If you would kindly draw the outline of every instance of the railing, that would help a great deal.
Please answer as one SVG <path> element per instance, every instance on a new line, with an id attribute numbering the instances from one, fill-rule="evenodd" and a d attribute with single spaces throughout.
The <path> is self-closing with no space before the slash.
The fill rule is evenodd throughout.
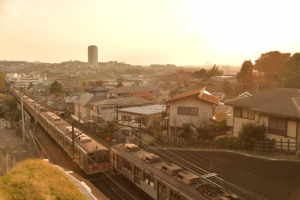
<path id="1" fill-rule="evenodd" d="M 12 160 L 9 154 L 6 154 L 6 157 L 1 151 L 0 153 L 0 176 L 4 176 L 8 174 L 9 170 L 11 170 L 16 164 L 16 163 L 15 159 Z"/>

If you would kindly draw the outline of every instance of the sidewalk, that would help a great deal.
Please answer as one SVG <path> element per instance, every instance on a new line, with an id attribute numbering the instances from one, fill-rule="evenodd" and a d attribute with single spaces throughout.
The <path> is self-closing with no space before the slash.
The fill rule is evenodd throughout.
<path id="1" fill-rule="evenodd" d="M 81 192 L 81 193 L 85 195 L 88 200 L 110 200 L 100 191 L 90 182 L 82 177 L 78 175 L 72 171 L 68 171 L 68 169 L 66 169 L 60 166 L 54 165 L 66 173 L 71 181 L 73 181 L 77 187 Z"/>

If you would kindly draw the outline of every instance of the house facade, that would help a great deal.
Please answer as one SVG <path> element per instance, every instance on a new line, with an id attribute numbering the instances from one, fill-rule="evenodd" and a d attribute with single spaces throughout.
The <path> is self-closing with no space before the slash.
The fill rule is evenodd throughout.
<path id="1" fill-rule="evenodd" d="M 167 106 L 169 111 L 168 116 L 168 135 L 173 137 L 177 135 L 180 129 L 185 122 L 193 124 L 196 127 L 201 127 L 201 123 L 210 123 L 217 111 L 216 108 L 220 101 L 219 98 L 212 95 L 205 90 L 205 88 L 200 89 L 178 95 L 166 101 Z"/>
<path id="2" fill-rule="evenodd" d="M 272 139 L 281 140 L 286 143 L 287 141 L 300 143 L 300 92 L 298 89 L 286 88 L 281 88 L 274 90 L 270 91 L 226 103 L 228 105 L 233 106 L 233 114 L 227 116 L 227 125 L 232 127 L 234 136 L 238 136 L 240 129 L 244 123 L 251 122 L 259 124 L 265 124 L 267 128 L 267 138 Z"/>

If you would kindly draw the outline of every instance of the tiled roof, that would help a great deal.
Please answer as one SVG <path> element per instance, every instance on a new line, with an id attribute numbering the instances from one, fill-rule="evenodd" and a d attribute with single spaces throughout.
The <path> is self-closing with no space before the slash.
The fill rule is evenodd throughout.
<path id="1" fill-rule="evenodd" d="M 297 98 L 291 98 L 279 101 L 264 105 L 258 106 L 250 109 L 248 110 L 252 110 L 256 112 L 265 113 L 271 114 L 284 116 L 291 117 L 300 117 L 300 97 L 295 97 Z"/>
<path id="2" fill-rule="evenodd" d="M 149 100 L 155 103 L 156 104 L 160 104 L 160 102 L 148 91 L 141 91 L 137 92 L 131 92 L 130 94 L 133 96 L 141 98 L 147 100 Z"/>
<path id="3" fill-rule="evenodd" d="M 169 102 L 183 98 L 191 96 L 198 96 L 198 98 L 215 104 L 219 104 L 220 100 L 219 97 L 214 96 L 210 94 L 205 91 L 205 87 L 203 88 L 202 88 L 192 91 L 186 93 L 180 94 L 166 101 L 166 103 Z"/>
<path id="4" fill-rule="evenodd" d="M 277 89 L 262 93 L 248 97 L 232 101 L 228 102 L 225 103 L 228 105 L 235 106 L 246 107 L 251 108 L 268 104 L 275 102 L 280 101 L 287 99 L 293 98 L 300 97 L 300 91 L 299 89 L 287 88 L 281 88 Z"/>
<path id="5" fill-rule="evenodd" d="M 132 86 L 130 87 L 121 87 L 108 91 L 110 93 L 122 93 L 120 94 L 125 93 L 133 92 L 142 91 L 148 91 L 163 90 L 162 88 L 155 86 Z"/>
<path id="6" fill-rule="evenodd" d="M 205 88 L 206 87 L 202 88 L 192 91 L 184 93 L 177 95 L 170 99 L 166 101 L 166 103 L 172 101 L 183 98 L 190 96 L 196 95 L 204 92 Z"/>
<path id="7" fill-rule="evenodd" d="M 99 101 L 91 103 L 93 105 L 100 105 L 115 104 L 119 104 L 117 105 L 121 107 L 124 106 L 138 106 L 150 104 L 155 104 L 151 101 L 146 100 L 136 97 L 124 97 L 122 98 L 108 99 L 101 101 Z"/>
<path id="8" fill-rule="evenodd" d="M 213 117 L 214 121 L 215 120 L 219 122 L 220 122 L 225 119 L 226 121 L 227 119 L 227 113 L 221 112 L 222 111 L 217 111 L 217 115 L 216 113 Z"/>
<path id="9" fill-rule="evenodd" d="M 201 99 L 215 104 L 219 104 L 220 100 L 220 98 L 215 96 L 204 93 L 203 93 L 198 97 Z"/>

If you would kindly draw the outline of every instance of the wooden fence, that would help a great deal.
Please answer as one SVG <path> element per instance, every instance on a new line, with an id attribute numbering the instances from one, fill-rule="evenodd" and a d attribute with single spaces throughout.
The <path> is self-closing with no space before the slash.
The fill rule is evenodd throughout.
<path id="1" fill-rule="evenodd" d="M 283 152 L 287 152 L 288 154 L 293 153 L 295 153 L 299 148 L 299 144 L 296 142 L 291 142 L 288 138 L 287 141 L 283 141 L 282 139 L 278 141 L 279 140 L 272 139 L 274 140 L 265 140 L 255 141 L 255 143 L 254 148 L 255 152 L 271 152 L 275 153 L 275 151 L 278 152 L 278 151 L 282 153 Z"/>
<path id="2" fill-rule="evenodd" d="M 272 153 L 278 152 L 282 153 L 285 152 L 289 154 L 294 153 L 298 150 L 300 145 L 297 142 L 291 141 L 288 139 L 285 141 L 281 140 L 277 140 L 273 139 L 275 140 L 265 140 L 255 141 L 249 149 L 254 150 L 256 151 L 254 152 L 268 152 L 266 153 L 274 152 Z M 198 141 L 197 139 L 187 140 L 181 137 L 170 137 L 166 136 L 168 137 L 156 138 L 156 142 L 161 143 L 167 143 L 183 147 L 198 147 L 213 148 L 217 148 L 216 144 L 212 141 Z M 241 149 L 246 149 L 244 148 L 238 148 Z"/>

